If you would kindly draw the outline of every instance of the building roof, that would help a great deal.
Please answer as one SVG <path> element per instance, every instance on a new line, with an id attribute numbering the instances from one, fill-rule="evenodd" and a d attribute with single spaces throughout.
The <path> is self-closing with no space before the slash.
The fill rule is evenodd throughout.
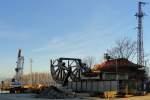
<path id="1" fill-rule="evenodd" d="M 126 68 L 137 69 L 139 67 L 141 67 L 136 64 L 128 60 L 123 58 L 118 58 L 120 59 L 114 59 L 108 60 L 100 64 L 96 64 L 94 67 L 93 69 L 92 67 L 92 71 L 106 70 L 113 69 L 117 67 L 118 69 L 122 68 Z"/>

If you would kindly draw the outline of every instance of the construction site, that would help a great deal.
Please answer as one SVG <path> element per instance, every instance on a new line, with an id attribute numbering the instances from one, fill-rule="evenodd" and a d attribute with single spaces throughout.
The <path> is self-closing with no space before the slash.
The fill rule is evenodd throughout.
<path id="1" fill-rule="evenodd" d="M 120 57 L 112 57 L 109 53 L 105 53 L 103 58 L 103 62 L 95 64 L 92 66 L 87 65 L 81 58 L 67 57 L 61 57 L 54 59 L 49 59 L 49 73 L 45 75 L 38 77 L 38 82 L 35 82 L 35 76 L 33 79 L 32 64 L 32 59 L 30 60 L 31 74 L 29 75 L 29 79 L 23 78 L 24 70 L 24 57 L 22 53 L 23 50 L 21 49 L 18 50 L 17 59 L 15 71 L 15 75 L 8 80 L 8 84 L 5 80 L 0 83 L 1 91 L 0 100 L 19 100 L 17 99 L 26 100 L 36 100 L 59 99 L 79 99 L 92 100 L 96 100 L 103 99 L 101 100 L 109 99 L 124 100 L 128 99 L 135 100 L 150 100 L 150 85 L 149 74 L 148 70 L 149 66 L 146 65 L 144 57 L 144 46 L 143 37 L 144 31 L 143 18 L 145 15 L 142 8 L 148 3 L 142 2 L 138 2 L 137 11 L 135 15 L 137 19 L 137 41 L 136 45 L 137 49 L 135 49 L 137 59 L 135 63 L 126 58 Z M 41 82 L 44 77 L 46 81 Z M 25 79 L 30 81 L 28 83 Z"/>

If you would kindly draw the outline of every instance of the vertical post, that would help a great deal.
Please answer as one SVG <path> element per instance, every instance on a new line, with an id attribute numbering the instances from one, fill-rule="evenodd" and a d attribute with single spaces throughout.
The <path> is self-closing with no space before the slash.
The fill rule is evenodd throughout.
<path id="1" fill-rule="evenodd" d="M 116 60 L 116 78 L 117 84 L 118 82 L 119 83 L 118 78 L 118 63 L 116 58 L 115 62 Z M 117 86 L 117 90 L 118 92 L 119 84 Z"/>
<path id="2" fill-rule="evenodd" d="M 3 91 L 4 85 L 4 81 L 1 81 L 1 94 Z"/>
<path id="3" fill-rule="evenodd" d="M 30 74 L 31 85 L 33 85 L 32 72 L 32 63 L 33 61 L 31 57 L 30 62 L 30 72 L 31 76 Z"/>
<path id="4" fill-rule="evenodd" d="M 115 62 L 116 60 L 116 80 L 118 80 L 118 63 L 116 58 Z"/>

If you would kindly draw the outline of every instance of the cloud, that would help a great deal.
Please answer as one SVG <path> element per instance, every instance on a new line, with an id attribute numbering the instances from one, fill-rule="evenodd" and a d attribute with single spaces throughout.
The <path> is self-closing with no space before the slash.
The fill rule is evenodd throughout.
<path id="1" fill-rule="evenodd" d="M 39 48 L 38 48 L 31 50 L 35 53 L 50 52 L 48 53 L 52 55 L 53 56 L 83 56 L 92 55 L 92 52 L 94 52 L 98 50 L 98 47 L 99 49 L 101 44 L 102 46 L 105 41 L 99 38 L 103 37 L 104 38 L 101 33 L 85 33 L 80 32 L 78 33 L 68 34 L 68 35 L 61 37 L 57 37 L 53 38 L 45 45 Z"/>
<path id="2" fill-rule="evenodd" d="M 119 37 L 125 34 L 123 34 L 124 28 L 126 31 L 125 26 L 131 27 L 129 26 L 129 21 L 117 23 L 113 23 L 113 25 L 108 25 L 107 28 L 100 27 L 100 29 L 97 28 L 96 24 L 91 21 L 91 24 L 89 23 L 84 31 L 80 32 L 69 33 L 67 34 L 59 35 L 55 37 L 50 38 L 47 42 L 37 48 L 35 48 L 32 50 L 33 54 L 39 54 L 39 56 L 45 56 L 49 55 L 53 57 L 56 56 L 64 56 L 73 57 L 80 56 L 78 57 L 90 56 L 94 56 L 98 57 L 102 55 L 106 50 L 112 46 L 116 39 L 121 38 Z"/>

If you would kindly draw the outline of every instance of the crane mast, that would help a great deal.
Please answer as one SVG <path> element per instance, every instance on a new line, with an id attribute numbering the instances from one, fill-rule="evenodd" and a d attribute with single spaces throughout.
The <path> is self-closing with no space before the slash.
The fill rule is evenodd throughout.
<path id="1" fill-rule="evenodd" d="M 17 82 L 20 82 L 22 78 L 23 74 L 23 70 L 24 62 L 24 58 L 21 54 L 21 49 L 19 49 L 17 61 L 16 64 L 17 62 L 17 67 L 15 69 L 16 72 L 15 79 Z"/>

